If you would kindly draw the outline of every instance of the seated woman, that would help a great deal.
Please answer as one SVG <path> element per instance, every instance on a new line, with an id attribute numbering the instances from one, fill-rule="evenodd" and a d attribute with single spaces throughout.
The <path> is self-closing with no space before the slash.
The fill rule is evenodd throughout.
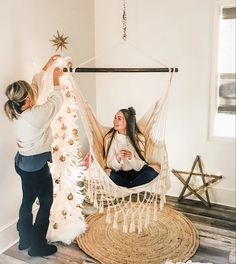
<path id="1" fill-rule="evenodd" d="M 146 163 L 144 156 L 145 144 L 145 139 L 143 135 L 139 129 L 136 122 L 136 113 L 133 107 L 129 107 L 128 109 L 122 109 L 117 112 L 115 116 L 113 121 L 114 127 L 105 135 L 103 147 L 104 157 L 106 161 L 107 168 L 105 170 L 108 175 L 117 185 L 129 188 L 145 184 L 151 181 L 158 176 L 158 172 Z"/>

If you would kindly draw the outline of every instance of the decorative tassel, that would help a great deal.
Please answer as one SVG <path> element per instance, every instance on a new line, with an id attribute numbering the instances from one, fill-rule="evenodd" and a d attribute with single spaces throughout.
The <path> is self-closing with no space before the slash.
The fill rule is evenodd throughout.
<path id="1" fill-rule="evenodd" d="M 135 226 L 134 213 L 132 213 L 131 221 L 129 231 L 130 233 L 135 232 Z"/>
<path id="2" fill-rule="evenodd" d="M 145 228 L 147 228 L 150 222 L 150 207 L 148 206 L 146 210 L 145 226 Z"/>
<path id="3" fill-rule="evenodd" d="M 137 201 L 139 204 L 140 200 L 140 193 L 138 191 L 137 196 Z"/>
<path id="4" fill-rule="evenodd" d="M 127 216 L 125 213 L 123 216 L 123 232 L 126 233 L 128 232 L 128 227 Z"/>
<path id="5" fill-rule="evenodd" d="M 98 208 L 97 195 L 95 191 L 94 196 L 93 205 L 97 210 Z"/>
<path id="6" fill-rule="evenodd" d="M 91 203 L 93 203 L 94 197 L 93 183 L 94 182 L 90 181 L 90 199 Z"/>
<path id="7" fill-rule="evenodd" d="M 154 201 L 154 207 L 153 211 L 154 209 L 153 214 L 153 220 L 156 221 L 157 221 L 157 201 Z"/>
<path id="8" fill-rule="evenodd" d="M 138 233 L 139 235 L 142 231 L 142 214 L 139 215 L 138 226 Z"/>
<path id="9" fill-rule="evenodd" d="M 90 200 L 92 199 L 90 199 L 91 195 L 91 185 L 89 179 L 87 183 L 88 185 L 87 194 Z"/>
<path id="10" fill-rule="evenodd" d="M 103 200 L 102 196 L 101 199 L 99 209 L 99 213 L 103 213 L 104 211 L 103 201 L 102 198 Z"/>
<path id="11" fill-rule="evenodd" d="M 164 202 L 165 198 L 164 200 L 163 196 L 161 196 L 160 201 L 160 210 L 162 211 L 163 210 L 165 201 Z"/>
<path id="12" fill-rule="evenodd" d="M 111 219 L 110 208 L 109 206 L 107 210 L 106 223 L 111 224 Z"/>
<path id="13" fill-rule="evenodd" d="M 118 229 L 118 213 L 119 212 L 115 211 L 113 223 L 113 227 L 114 229 Z"/>

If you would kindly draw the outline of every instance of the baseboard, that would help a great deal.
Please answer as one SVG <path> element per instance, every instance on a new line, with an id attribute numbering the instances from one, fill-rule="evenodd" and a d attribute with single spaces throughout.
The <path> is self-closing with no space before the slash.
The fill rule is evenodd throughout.
<path id="1" fill-rule="evenodd" d="M 211 203 L 219 204 L 232 207 L 236 207 L 236 190 L 234 190 L 226 189 L 213 187 L 209 189 L 209 194 Z M 177 197 L 180 195 L 181 191 L 183 188 L 183 184 L 179 182 L 175 181 L 172 181 L 171 183 L 171 187 L 167 194 L 168 195 Z M 193 195 L 188 197 L 190 199 L 194 199 L 199 200 L 194 196 Z M 204 198 L 205 200 L 205 196 L 203 196 Z"/>
<path id="2" fill-rule="evenodd" d="M 1 227 L 0 228 L 0 254 L 1 254 L 13 245 L 19 240 L 18 234 L 16 228 L 17 218 L 9 223 Z"/>

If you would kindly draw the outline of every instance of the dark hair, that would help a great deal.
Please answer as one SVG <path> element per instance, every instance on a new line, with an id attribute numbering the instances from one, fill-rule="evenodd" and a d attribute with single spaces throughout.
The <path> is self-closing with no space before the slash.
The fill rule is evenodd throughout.
<path id="1" fill-rule="evenodd" d="M 6 89 L 5 94 L 8 98 L 8 101 L 5 103 L 4 108 L 5 112 L 7 116 L 11 121 L 18 118 L 19 114 L 23 113 L 22 112 L 21 108 L 25 103 L 26 98 L 29 94 L 33 95 L 33 91 L 31 86 L 30 85 L 30 84 L 25 81 L 21 80 L 19 80 L 9 85 Z"/>
<path id="2" fill-rule="evenodd" d="M 136 118 L 136 112 L 134 108 L 132 107 L 127 108 L 129 109 L 121 109 L 117 112 L 122 112 L 126 121 L 126 134 L 130 140 L 137 153 L 142 160 L 146 162 L 144 157 L 141 152 L 141 150 L 139 144 L 140 138 L 139 140 L 139 135 L 143 135 L 142 134 L 137 125 Z M 116 131 L 113 126 L 113 128 L 109 130 L 107 134 L 105 136 L 103 141 L 104 141 L 106 137 L 110 136 L 110 140 L 108 144 L 108 146 L 105 150 L 104 142 L 103 143 L 103 157 L 106 158 L 106 156 L 107 156 L 113 140 Z"/>

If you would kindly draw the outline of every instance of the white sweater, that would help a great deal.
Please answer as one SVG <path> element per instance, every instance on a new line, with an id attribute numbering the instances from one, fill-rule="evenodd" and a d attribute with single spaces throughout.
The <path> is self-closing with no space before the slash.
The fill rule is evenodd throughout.
<path id="1" fill-rule="evenodd" d="M 58 112 L 63 102 L 63 96 L 60 88 L 55 86 L 53 92 L 49 96 L 44 104 L 35 106 L 24 111 L 18 118 L 19 119 L 14 119 L 13 124 L 15 128 L 16 138 L 18 150 L 20 154 L 27 156 L 43 153 L 51 150 L 51 146 L 53 139 L 51 130 L 50 125 L 52 121 Z M 37 99 L 43 84 L 43 79 L 45 75 L 44 70 L 41 73 L 35 76 L 32 83 L 32 87 L 34 88 Z"/>
<path id="2" fill-rule="evenodd" d="M 107 157 L 107 167 L 110 168 L 114 169 L 115 171 L 122 170 L 126 171 L 129 170 L 133 169 L 137 171 L 141 170 L 144 165 L 146 164 L 138 155 L 135 149 L 127 136 L 116 132 L 112 141 Z M 119 162 L 117 159 L 118 152 L 122 149 L 127 149 L 131 151 L 132 153 L 132 157 L 130 160 L 127 158 L 123 159 Z M 144 136 L 140 141 L 140 148 L 144 153 Z M 105 142 L 106 150 L 108 145 L 109 140 Z M 141 141 L 143 141 L 143 145 L 142 143 Z"/>

